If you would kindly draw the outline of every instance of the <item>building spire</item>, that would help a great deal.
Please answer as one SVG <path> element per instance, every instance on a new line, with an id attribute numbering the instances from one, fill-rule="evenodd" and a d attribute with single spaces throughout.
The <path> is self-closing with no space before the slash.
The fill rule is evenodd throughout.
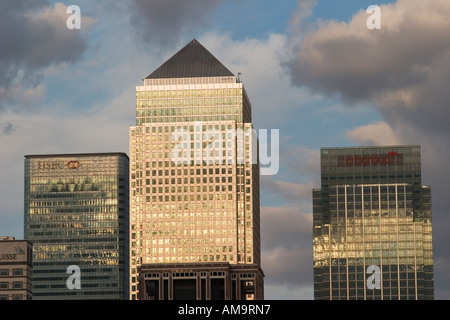
<path id="1" fill-rule="evenodd" d="M 205 77 L 235 76 L 230 70 L 229 70 L 197 40 L 195 38 L 175 54 L 146 78 L 147 79 L 176 78 Z"/>

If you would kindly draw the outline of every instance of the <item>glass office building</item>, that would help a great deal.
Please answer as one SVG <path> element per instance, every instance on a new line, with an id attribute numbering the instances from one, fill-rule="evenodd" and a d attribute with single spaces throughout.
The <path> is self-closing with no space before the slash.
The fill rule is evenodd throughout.
<path id="1" fill-rule="evenodd" d="M 130 204 L 131 250 L 130 254 L 131 274 L 131 299 L 138 299 L 138 286 L 139 266 L 149 264 L 176 264 L 223 263 L 259 266 L 260 260 L 259 166 L 254 155 L 257 150 L 257 139 L 252 130 L 251 105 L 241 81 L 196 40 L 193 40 L 143 80 L 143 86 L 136 86 L 136 126 L 130 127 Z"/>
<path id="2" fill-rule="evenodd" d="M 129 295 L 129 167 L 129 159 L 125 153 L 95 153 L 89 154 L 32 155 L 25 156 L 25 200 L 24 235 L 33 245 L 33 299 L 39 300 L 50 299 L 128 299 Z M 72 273 L 70 266 L 78 266 L 79 273 Z M 76 287 L 77 279 L 81 287 Z"/>
<path id="3" fill-rule="evenodd" d="M 419 146 L 387 146 L 379 147 L 321 148 L 321 188 L 313 191 L 313 243 L 314 265 L 314 299 L 367 299 L 386 300 L 409 299 L 434 299 L 432 232 L 431 192 L 430 187 L 422 186 L 421 171 L 421 155 Z"/>

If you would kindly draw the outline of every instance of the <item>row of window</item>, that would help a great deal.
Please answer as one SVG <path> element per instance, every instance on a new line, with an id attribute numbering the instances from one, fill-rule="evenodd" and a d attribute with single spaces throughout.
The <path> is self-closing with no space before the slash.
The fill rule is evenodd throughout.
<path id="1" fill-rule="evenodd" d="M 402 184 L 393 185 L 385 184 L 378 185 L 367 185 L 361 186 L 357 185 L 344 187 L 345 186 L 335 186 L 330 189 L 336 190 L 336 194 L 342 195 L 346 192 L 348 194 L 353 194 L 360 195 L 363 193 L 366 195 L 371 193 L 374 194 L 391 194 L 402 193 L 400 194 L 407 193 L 412 193 L 413 189 L 412 185 Z"/>
<path id="2" fill-rule="evenodd" d="M 0 291 L 5 290 L 13 289 L 14 290 L 19 290 L 24 288 L 23 282 L 21 281 L 14 281 L 10 283 L 8 282 L 0 281 Z"/>
<path id="3" fill-rule="evenodd" d="M 117 198 L 111 195 L 108 198 L 108 194 L 106 191 L 101 197 L 96 199 L 91 198 L 63 200 L 56 201 L 58 200 L 48 201 L 30 200 L 29 205 L 30 208 L 37 207 L 53 207 L 58 206 L 63 207 L 68 206 L 72 207 L 81 206 L 93 206 L 112 205 L 116 205 L 118 201 Z"/>
<path id="4" fill-rule="evenodd" d="M 408 291 L 402 289 L 400 295 L 398 294 L 398 290 L 389 291 L 388 289 L 383 292 L 383 300 L 407 300 L 416 298 L 416 293 L 414 289 L 411 289 Z M 348 295 L 348 299 L 351 300 L 361 299 L 364 298 L 368 300 L 381 300 L 381 294 L 380 290 L 375 290 L 378 292 L 376 293 L 372 290 L 368 290 L 364 296 L 364 290 L 360 289 L 361 290 L 349 289 Z M 332 291 L 332 299 L 336 300 L 337 299 L 347 300 L 347 290 L 345 289 L 340 290 L 336 290 L 336 289 Z M 327 296 L 326 299 L 330 299 Z"/>
<path id="5" fill-rule="evenodd" d="M 148 168 L 174 169 L 181 170 L 186 170 L 182 168 L 201 167 L 205 166 L 209 168 L 212 166 L 204 163 L 195 163 L 195 167 L 191 164 L 187 164 L 184 166 L 180 166 L 169 160 L 165 160 L 163 161 L 151 161 L 153 162 L 147 161 L 145 164 L 147 169 Z M 252 166 L 248 164 L 239 164 L 241 163 L 235 164 L 224 163 L 216 165 L 222 168 L 225 166 L 228 170 L 228 174 L 232 173 L 233 168 L 238 167 L 237 174 L 241 174 L 241 171 L 238 170 L 240 166 L 244 171 L 244 167 L 249 170 Z M 141 172 L 138 170 L 142 169 L 141 164 L 138 160 L 138 162 L 134 161 L 131 166 L 131 173 L 137 172 Z M 147 176 L 150 176 L 150 171 L 146 170 Z M 191 169 L 194 170 L 196 169 Z M 193 174 L 195 173 L 190 173 Z M 221 173 L 224 174 L 226 173 Z"/>
<path id="6" fill-rule="evenodd" d="M 152 133 L 152 135 L 145 135 L 146 140 L 159 141 L 169 141 L 167 137 L 171 137 L 167 135 L 157 135 L 155 134 L 168 133 L 172 133 L 175 131 L 186 131 L 192 133 L 202 133 L 207 130 L 213 129 L 217 130 L 221 130 L 222 132 L 226 132 L 226 130 L 234 130 L 236 126 L 241 129 L 242 129 L 240 125 L 232 122 L 222 123 L 219 124 L 215 123 L 209 123 L 205 124 L 201 123 L 190 124 L 182 125 L 184 124 L 179 124 L 152 126 L 139 127 L 131 129 L 131 137 L 143 138 L 140 134 L 148 133 Z M 246 128 L 242 130 L 246 135 L 250 133 L 250 128 Z"/>
<path id="7" fill-rule="evenodd" d="M 218 96 L 216 97 L 231 96 L 242 96 L 242 88 L 222 88 L 218 89 L 207 89 L 185 90 L 164 90 L 142 91 L 136 91 L 136 99 L 149 99 L 162 98 L 201 97 L 211 97 Z M 191 81 L 196 79 L 167 79 L 161 80 L 166 82 L 169 81 L 176 81 L 178 85 L 180 81 Z"/>
<path id="8" fill-rule="evenodd" d="M 398 193 L 397 196 L 394 194 L 386 195 L 388 194 L 377 194 L 367 195 L 361 196 L 363 195 L 358 195 L 352 196 L 354 195 L 340 196 L 330 195 L 330 202 L 335 203 L 351 203 L 355 202 L 356 203 L 367 202 L 371 202 L 394 203 L 398 201 L 412 201 L 414 196 L 410 193 L 402 194 Z"/>
<path id="9" fill-rule="evenodd" d="M 222 96 L 220 97 L 204 98 L 204 97 L 174 98 L 170 99 L 164 98 L 160 99 L 138 100 L 136 102 L 136 109 L 139 110 L 151 111 L 145 114 L 161 115 L 164 115 L 164 108 L 160 107 L 170 107 L 171 110 L 178 109 L 177 114 L 181 113 L 185 110 L 188 112 L 196 112 L 191 109 L 201 108 L 210 113 L 214 107 L 215 108 L 214 113 L 219 114 L 233 113 L 233 111 L 237 113 L 242 112 L 242 97 L 226 97 Z M 162 114 L 158 111 L 154 112 L 154 110 L 162 110 L 163 110 Z M 175 111 L 170 111 L 173 116 Z M 229 106 L 237 106 L 235 107 L 227 107 Z M 137 111 L 137 116 L 140 114 Z"/>
<path id="10" fill-rule="evenodd" d="M 372 176 L 366 175 L 362 176 L 358 175 L 352 176 L 322 176 L 321 179 L 323 181 L 332 180 L 330 181 L 335 181 L 337 180 L 342 181 L 349 180 L 347 181 L 363 180 L 361 179 L 368 180 L 372 179 L 380 181 L 378 180 L 382 179 L 380 180 L 386 179 L 386 181 L 390 180 L 391 182 L 393 178 L 401 179 L 405 178 L 408 179 L 417 178 L 421 178 L 420 170 L 414 170 L 418 172 L 419 173 L 413 174 L 406 174 L 400 173 L 388 175 L 382 174 L 370 175 Z M 386 167 L 387 171 L 389 167 Z"/>
<path id="11" fill-rule="evenodd" d="M 221 168 L 197 169 L 170 169 L 161 170 L 163 169 L 157 170 L 147 170 L 146 173 L 147 176 L 157 176 L 182 175 L 186 176 L 191 175 L 197 176 L 198 175 L 220 175 L 220 174 L 224 175 L 228 175 L 233 174 L 233 168 L 231 167 L 225 168 Z M 152 163 L 150 162 L 146 162 L 146 167 L 148 168 L 152 166 L 157 167 L 156 161 Z M 238 175 L 243 174 L 244 170 L 240 168 L 236 168 L 236 174 Z M 132 173 L 132 179 L 135 179 L 139 172 L 135 172 L 137 173 Z M 250 176 L 250 171 L 249 169 L 245 171 L 246 176 Z"/>
<path id="12" fill-rule="evenodd" d="M 204 189 L 203 192 L 227 192 L 233 191 L 233 185 L 218 185 L 214 186 L 208 185 L 209 190 Z M 169 195 L 163 196 L 162 195 L 157 198 L 152 198 L 152 202 L 164 201 L 168 202 L 173 201 L 187 201 L 174 195 L 170 196 Z M 143 188 L 136 188 L 136 190 L 132 190 L 131 194 L 132 198 L 131 200 L 131 204 L 134 205 L 139 201 L 139 195 L 143 195 L 143 191 L 147 191 L 148 194 L 150 191 Z M 249 195 L 251 191 L 251 187 L 236 186 L 236 192 L 245 192 Z M 146 198 L 146 202 L 150 202 L 150 198 Z M 201 188 L 199 185 L 197 191 L 200 192 Z M 138 197 L 135 201 L 134 197 Z M 145 198 L 141 198 L 142 201 Z M 208 186 L 204 186 L 205 188 Z M 198 199 L 199 201 L 202 199 Z M 193 192 L 195 191 L 190 191 Z M 146 196 L 149 197 L 151 196 Z M 157 196 L 152 196 L 155 197 Z"/>
<path id="13" fill-rule="evenodd" d="M 12 300 L 24 300 L 24 296 L 21 294 L 13 294 L 12 296 Z M 9 295 L 0 294 L 0 300 L 10 300 L 9 297 L 10 299 Z"/>
<path id="14" fill-rule="evenodd" d="M 103 213 L 81 214 L 65 214 L 49 215 L 37 216 L 33 217 L 33 222 L 37 223 L 52 222 L 70 222 L 72 223 L 77 221 L 86 222 L 91 222 L 95 221 L 99 222 L 104 221 L 117 221 L 117 212 L 113 212 L 109 213 Z M 123 219 L 124 217 L 119 215 L 119 219 Z M 56 213 L 51 211 L 47 213 Z"/>
<path id="15" fill-rule="evenodd" d="M 185 192 L 183 193 L 205 192 L 233 191 L 234 184 L 226 183 L 221 184 L 217 185 L 210 185 L 212 184 L 204 185 L 197 185 L 193 186 L 191 185 L 185 186 L 188 190 L 181 186 L 177 187 L 182 189 L 176 192 L 180 193 Z M 144 191 L 145 193 L 150 194 L 150 187 L 142 188 L 136 187 L 136 190 L 133 189 L 131 193 L 132 197 L 142 195 Z M 237 185 L 235 189 L 238 192 L 244 192 L 250 193 L 250 189 L 251 185 L 249 182 L 245 187 L 242 185 Z M 173 180 L 165 179 L 159 179 L 157 186 L 158 185 L 170 185 Z M 176 184 L 174 181 L 172 184 Z M 176 193 L 173 190 L 172 193 Z M 175 197 L 175 194 L 171 195 Z"/>
<path id="16" fill-rule="evenodd" d="M 212 116 L 206 116 L 198 115 L 196 116 L 169 116 L 150 118 L 152 117 L 140 118 L 136 119 L 136 126 L 147 124 L 156 123 L 162 123 L 183 122 L 207 121 L 230 121 L 243 122 L 243 115 L 234 115 Z"/>
<path id="17" fill-rule="evenodd" d="M 234 255 L 200 255 L 198 256 L 170 256 L 162 257 L 164 256 L 150 257 L 145 257 L 145 263 L 177 263 L 208 262 L 225 262 L 234 261 Z M 244 255 L 238 254 L 237 259 L 238 262 L 244 261 L 248 263 L 252 263 L 252 256 L 245 257 Z M 136 260 L 132 258 L 132 265 L 136 265 Z"/>
<path id="18" fill-rule="evenodd" d="M 23 269 L 11 269 L 13 270 L 7 269 L 0 269 L 0 277 L 9 277 L 10 275 L 14 277 L 24 276 L 23 275 Z"/>
<path id="19" fill-rule="evenodd" d="M 71 213 L 75 215 L 86 213 L 96 214 L 97 213 L 101 214 L 101 213 L 105 214 L 112 213 L 123 212 L 125 211 L 123 207 L 118 207 L 115 205 L 110 205 L 108 206 L 95 206 L 73 207 L 45 207 L 30 209 L 26 212 L 30 215 L 36 216 L 37 215 L 43 215 L 64 214 Z"/>
<path id="20" fill-rule="evenodd" d="M 345 287 L 348 285 L 349 288 L 365 288 L 366 282 L 368 275 L 364 274 L 348 274 L 348 278 L 346 274 L 331 274 L 331 286 L 334 288 L 341 287 Z M 397 273 L 383 273 L 382 280 L 380 280 L 380 285 L 387 287 L 398 287 L 399 283 L 401 287 L 416 287 L 416 282 L 420 285 L 424 284 L 423 276 L 421 279 L 413 274 L 406 278 L 406 274 L 402 274 L 402 276 L 399 280 Z M 327 279 L 323 283 L 329 284 L 329 279 L 327 275 Z"/>

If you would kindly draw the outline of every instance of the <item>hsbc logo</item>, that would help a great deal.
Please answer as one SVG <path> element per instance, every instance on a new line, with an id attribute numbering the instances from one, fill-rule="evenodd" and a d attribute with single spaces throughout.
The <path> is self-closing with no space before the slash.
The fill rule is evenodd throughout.
<path id="1" fill-rule="evenodd" d="M 79 161 L 70 161 L 65 165 L 70 169 L 78 169 L 81 165 Z"/>
<path id="2" fill-rule="evenodd" d="M 356 155 L 338 156 L 338 166 L 340 167 L 369 166 L 376 166 L 403 165 L 403 155 L 394 151 L 383 155 L 366 155 L 362 156 L 360 155 Z"/>
<path id="3" fill-rule="evenodd" d="M 38 163 L 38 170 L 47 170 L 68 169 L 77 169 L 81 167 L 81 163 L 76 160 L 72 160 L 74 161 L 68 161 L 67 163 L 56 161 L 52 161 L 48 162 L 44 161 Z"/>

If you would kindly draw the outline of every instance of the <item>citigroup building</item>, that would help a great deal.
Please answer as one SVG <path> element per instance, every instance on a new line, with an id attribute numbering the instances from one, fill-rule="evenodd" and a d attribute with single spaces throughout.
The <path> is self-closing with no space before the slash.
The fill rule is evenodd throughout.
<path id="1" fill-rule="evenodd" d="M 314 265 L 314 289 L 315 299 L 365 299 L 386 300 L 409 299 L 407 300 L 434 299 L 432 232 L 431 188 L 422 184 L 420 146 L 385 146 L 379 147 L 321 148 L 321 188 L 313 190 L 313 243 Z"/>

